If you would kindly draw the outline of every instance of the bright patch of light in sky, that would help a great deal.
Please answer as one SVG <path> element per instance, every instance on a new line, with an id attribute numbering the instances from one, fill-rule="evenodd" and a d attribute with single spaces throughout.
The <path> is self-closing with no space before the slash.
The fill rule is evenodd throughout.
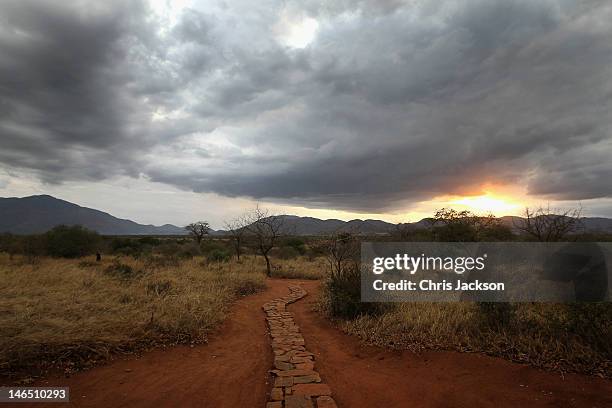
<path id="1" fill-rule="evenodd" d="M 278 37 L 281 43 L 293 48 L 304 48 L 310 44 L 314 39 L 320 24 L 315 19 L 308 17 L 292 18 L 283 13 L 278 24 L 275 28 Z"/>
<path id="2" fill-rule="evenodd" d="M 464 197 L 449 202 L 452 204 L 462 206 L 471 211 L 483 213 L 490 213 L 497 216 L 504 215 L 515 212 L 517 209 L 521 208 L 521 205 L 515 202 L 511 201 L 511 199 L 495 196 L 491 194 L 485 194 L 485 195 L 470 197 Z"/>
<path id="3" fill-rule="evenodd" d="M 159 17 L 166 18 L 171 25 L 175 24 L 181 12 L 187 7 L 191 5 L 192 1 L 190 0 L 148 0 L 151 8 Z"/>

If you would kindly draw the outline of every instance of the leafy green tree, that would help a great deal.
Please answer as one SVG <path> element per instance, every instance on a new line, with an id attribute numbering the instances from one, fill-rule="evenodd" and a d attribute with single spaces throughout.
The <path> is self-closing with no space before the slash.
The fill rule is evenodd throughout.
<path id="1" fill-rule="evenodd" d="M 97 249 L 100 243 L 100 236 L 95 232 L 87 229 L 81 226 L 70 226 L 60 225 L 45 233 L 43 237 L 45 242 L 48 255 L 55 257 L 74 258 L 80 257 L 94 253 Z"/>
<path id="2" fill-rule="evenodd" d="M 466 242 L 489 241 L 501 241 L 512 240 L 514 236 L 509 228 L 501 223 L 501 220 L 492 215 L 482 216 L 478 216 L 467 210 L 460 211 L 453 209 L 442 208 L 436 212 L 431 222 L 432 228 L 432 233 L 435 240 L 443 242 Z"/>

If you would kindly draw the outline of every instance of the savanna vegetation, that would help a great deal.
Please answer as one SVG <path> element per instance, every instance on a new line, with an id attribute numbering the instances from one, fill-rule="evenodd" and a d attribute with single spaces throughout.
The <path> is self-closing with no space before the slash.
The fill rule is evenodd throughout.
<path id="1" fill-rule="evenodd" d="M 329 272 L 319 304 L 320 310 L 336 322 L 341 329 L 360 338 L 366 343 L 388 348 L 416 350 L 435 349 L 480 352 L 549 369 L 590 374 L 612 378 L 612 306 L 608 303 L 523 303 L 517 304 L 464 302 L 456 303 L 364 303 L 360 301 L 360 284 L 359 235 L 343 232 L 328 238 L 324 246 L 328 259 Z M 585 234 L 578 229 L 579 213 L 574 212 L 562 214 L 562 218 L 546 210 L 528 211 L 528 221 L 516 227 L 514 231 L 494 217 L 478 217 L 468 212 L 444 209 L 437 212 L 425 230 L 399 226 L 390 237 L 379 237 L 375 239 L 399 241 L 534 241 L 541 240 L 562 241 L 610 241 L 610 235 Z"/>
<path id="2" fill-rule="evenodd" d="M 257 242 L 246 240 L 241 245 L 241 257 L 237 260 L 233 243 L 226 237 L 211 238 L 208 234 L 179 237 L 104 237 L 80 227 L 59 226 L 45 234 L 28 236 L 0 235 L 0 375 L 18 379 L 38 376 L 50 370 L 70 372 L 97 364 L 116 354 L 137 352 L 154 346 L 205 342 L 209 331 L 223 320 L 232 300 L 264 289 L 268 265 L 272 277 L 315 279 L 322 278 L 322 262 L 304 240 L 280 238 L 268 253 L 268 261 L 258 254 Z"/>
<path id="3" fill-rule="evenodd" d="M 70 259 L 41 258 L 36 263 L 19 256 L 12 258 L 3 253 L 0 257 L 0 324 L 3 333 L 0 337 L 0 374 L 7 375 L 24 374 L 35 375 L 50 369 L 71 371 L 86 367 L 109 358 L 112 354 L 132 352 L 157 345 L 183 343 L 199 343 L 205 341 L 208 332 L 222 320 L 231 301 L 237 297 L 257 292 L 265 287 L 264 275 L 257 272 L 249 262 L 208 264 L 200 257 L 175 259 L 158 256 L 136 259 L 129 256 L 109 256 L 97 263 L 92 258 Z"/>
<path id="4" fill-rule="evenodd" d="M 29 236 L 0 235 L 0 375 L 22 378 L 41 374 L 51 369 L 70 372 L 101 362 L 118 353 L 130 353 L 160 345 L 205 342 L 209 331 L 222 320 L 232 300 L 265 289 L 265 278 L 323 279 L 319 309 L 345 331 L 378 346 L 412 350 L 437 349 L 482 352 L 546 368 L 612 377 L 612 309 L 609 304 L 499 304 L 465 302 L 450 304 L 415 303 L 383 304 L 360 302 L 360 248 L 361 240 L 418 241 L 449 241 L 570 240 L 599 241 L 610 240 L 610 236 L 587 234 L 574 230 L 577 223 L 573 213 L 556 220 L 551 213 L 531 212 L 530 222 L 511 228 L 494 217 L 479 217 L 467 212 L 444 209 L 434 214 L 427 229 L 400 225 L 388 235 L 365 237 L 356 232 L 341 231 L 326 237 L 302 237 L 289 234 L 282 226 L 282 218 L 257 210 L 227 224 L 226 235 L 211 235 L 207 222 L 192 223 L 188 228 L 190 235 L 177 237 L 104 237 L 77 226 L 60 226 L 44 234 Z"/>

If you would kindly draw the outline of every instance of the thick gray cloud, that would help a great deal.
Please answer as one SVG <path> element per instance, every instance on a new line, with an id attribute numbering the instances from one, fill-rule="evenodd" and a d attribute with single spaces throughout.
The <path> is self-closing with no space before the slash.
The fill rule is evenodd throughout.
<path id="1" fill-rule="evenodd" d="M 612 5 L 606 2 L 499 0 L 431 2 L 406 1 L 270 2 L 198 2 L 172 15 L 158 14 L 149 4 L 137 1 L 98 2 L 4 1 L 0 7 L 0 164 L 35 172 L 46 182 L 104 178 L 119 174 L 139 175 L 194 191 L 268 199 L 305 205 L 362 211 L 382 211 L 443 194 L 476 192 L 485 182 L 526 185 L 531 195 L 574 200 L 612 197 L 612 137 L 612 42 Z M 286 30 L 306 19 L 315 19 L 319 26 L 313 41 L 303 48 L 286 46 Z"/>

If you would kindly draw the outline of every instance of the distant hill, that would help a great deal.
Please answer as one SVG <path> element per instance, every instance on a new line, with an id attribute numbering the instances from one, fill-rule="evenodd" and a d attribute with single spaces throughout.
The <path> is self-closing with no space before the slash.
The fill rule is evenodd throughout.
<path id="1" fill-rule="evenodd" d="M 302 217 L 291 215 L 283 215 L 283 228 L 286 233 L 300 235 L 323 235 L 332 233 L 336 231 L 354 231 L 366 234 L 389 233 L 396 225 L 390 223 L 378 220 L 361 220 L 357 219 L 349 221 L 344 221 L 336 219 L 331 219 L 323 220 L 311 217 Z"/>
<path id="2" fill-rule="evenodd" d="M 101 211 L 84 207 L 47 195 L 39 195 L 21 198 L 0 198 L 0 232 L 8 232 L 18 234 L 28 234 L 45 232 L 60 224 L 71 225 L 80 225 L 105 235 L 183 235 L 187 232 L 182 228 L 168 224 L 162 226 L 146 225 L 139 224 L 130 220 L 120 219 Z"/>
<path id="3" fill-rule="evenodd" d="M 612 233 L 612 219 L 599 217 L 586 217 L 582 219 L 582 222 L 585 230 L 593 232 L 601 232 Z"/>
<path id="4" fill-rule="evenodd" d="M 297 235 L 325 235 L 337 231 L 351 231 L 367 235 L 378 234 L 386 234 L 394 231 L 397 225 L 379 220 L 363 220 L 357 219 L 349 221 L 344 221 L 336 219 L 331 219 L 323 220 L 311 217 L 302 217 L 291 215 L 283 215 L 284 220 L 283 225 L 284 232 Z M 581 220 L 584 232 L 595 232 L 612 233 L 612 219 L 606 218 L 590 217 L 586 217 Z M 505 216 L 501 218 L 503 224 L 511 228 L 513 231 L 518 232 L 517 226 L 521 225 L 524 219 L 516 216 Z M 431 225 L 430 219 L 423 219 L 417 222 L 401 224 L 404 226 L 410 226 L 416 229 L 425 228 L 429 228 Z M 218 231 L 217 234 L 223 234 L 225 231 Z"/>
<path id="5" fill-rule="evenodd" d="M 580 229 L 584 232 L 590 232 L 594 233 L 598 232 L 603 233 L 612 233 L 612 219 L 600 217 L 583 217 L 581 220 L 581 224 Z M 514 231 L 517 232 L 520 226 L 522 226 L 525 220 L 524 218 L 516 216 L 503 216 L 501 219 L 503 224 L 509 227 Z"/>
<path id="6" fill-rule="evenodd" d="M 168 224 L 162 226 L 144 225 L 125 219 L 120 219 L 101 211 L 84 207 L 47 195 L 39 195 L 21 198 L 0 198 L 0 233 L 5 232 L 20 234 L 41 233 L 61 224 L 72 225 L 81 225 L 105 235 L 182 235 L 186 233 L 183 228 Z M 299 235 L 325 235 L 337 231 L 352 231 L 364 234 L 388 234 L 396 228 L 396 224 L 373 219 L 344 221 L 337 219 L 322 219 L 289 215 L 282 215 L 284 222 L 284 233 Z M 581 220 L 585 231 L 612 233 L 612 219 L 597 217 L 586 217 Z M 523 218 L 514 216 L 501 217 L 503 223 L 516 231 L 516 226 L 522 224 Z M 417 222 L 402 224 L 418 228 L 427 228 L 430 224 L 426 218 Z M 224 235 L 225 231 L 211 231 L 211 235 Z"/>

